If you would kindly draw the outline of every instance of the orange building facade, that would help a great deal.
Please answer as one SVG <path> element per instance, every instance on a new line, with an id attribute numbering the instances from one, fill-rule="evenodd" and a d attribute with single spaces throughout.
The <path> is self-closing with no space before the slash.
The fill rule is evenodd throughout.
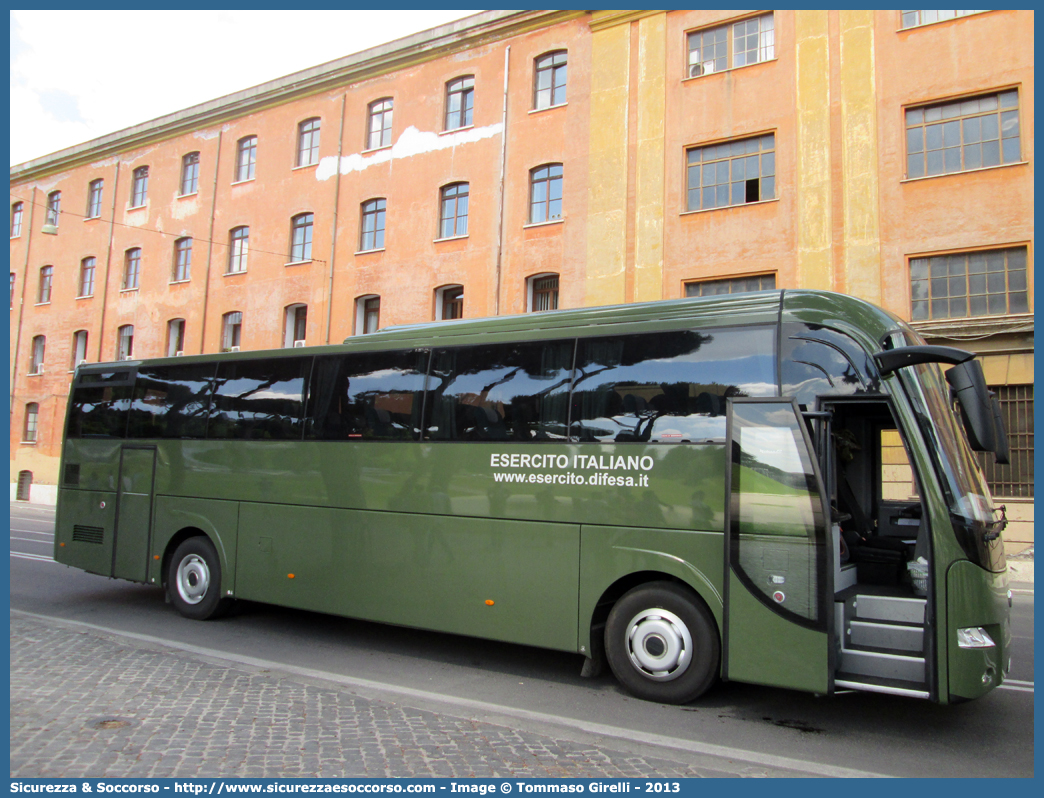
<path id="1" fill-rule="evenodd" d="M 491 11 L 325 64 L 11 168 L 11 495 L 46 502 L 57 484 L 62 425 L 72 371 L 79 362 L 327 343 L 394 324 L 661 299 L 758 288 L 817 288 L 857 294 L 912 322 L 932 341 L 976 350 L 1008 414 L 1014 465 L 990 470 L 990 480 L 1015 522 L 1005 537 L 1032 541 L 1034 15 L 1023 11 L 959 12 Z"/>

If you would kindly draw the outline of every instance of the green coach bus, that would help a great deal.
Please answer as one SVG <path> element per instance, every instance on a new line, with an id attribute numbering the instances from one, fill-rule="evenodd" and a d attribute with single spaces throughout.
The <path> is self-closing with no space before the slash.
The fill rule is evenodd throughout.
<path id="1" fill-rule="evenodd" d="M 163 587 L 177 610 L 192 620 L 218 617 L 236 598 L 583 654 L 586 675 L 607 663 L 625 688 L 645 700 L 690 702 L 719 679 L 813 691 L 866 690 L 950 702 L 978 697 L 1001 683 L 1010 666 L 1009 593 L 1002 539 L 1004 508 L 995 508 L 973 449 L 1006 458 L 1006 436 L 976 360 L 962 350 L 928 345 L 903 321 L 863 301 L 835 293 L 788 290 L 395 327 L 330 346 L 81 365 L 73 376 L 61 466 L 54 559 L 90 572 Z"/>

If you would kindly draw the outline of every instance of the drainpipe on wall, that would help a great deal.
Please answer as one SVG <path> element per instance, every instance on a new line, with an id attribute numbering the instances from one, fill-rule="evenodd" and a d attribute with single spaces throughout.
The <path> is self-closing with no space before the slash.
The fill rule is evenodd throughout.
<path id="1" fill-rule="evenodd" d="M 336 166 L 334 177 L 335 184 L 329 272 L 326 323 L 326 329 L 324 343 L 329 345 L 331 333 L 333 294 L 335 267 L 335 251 L 337 240 L 337 234 L 339 207 L 340 170 L 340 163 L 342 155 L 346 101 L 346 92 L 342 97 L 342 104 Z"/>
<path id="2" fill-rule="evenodd" d="M 28 284 L 30 253 L 35 212 L 37 188 L 34 184 L 32 190 L 27 231 L 26 251 L 23 269 L 23 285 L 21 291 L 13 362 L 11 375 L 9 413 L 13 417 L 14 412 L 15 386 L 17 377 L 19 360 L 21 356 L 20 349 L 20 343 L 22 330 L 26 288 Z"/>
<path id="3" fill-rule="evenodd" d="M 502 140 L 499 187 L 499 205 L 497 247 L 495 270 L 495 289 L 493 315 L 498 316 L 500 311 L 501 275 L 504 231 L 505 187 L 506 170 L 507 130 L 510 44 L 505 48 L 504 67 L 504 78 L 502 124 Z"/>
<path id="4" fill-rule="evenodd" d="M 215 161 L 212 202 L 208 239 L 208 253 L 204 284 L 204 292 L 201 325 L 200 354 L 204 354 L 205 338 L 205 333 L 212 261 L 213 240 L 218 186 L 218 177 L 222 147 L 223 130 L 219 130 L 217 150 Z"/>
<path id="5" fill-rule="evenodd" d="M 100 314 L 98 337 L 98 362 L 105 362 L 103 357 L 104 337 L 104 327 L 107 304 L 108 291 L 114 240 L 115 212 L 117 204 L 118 185 L 121 163 L 121 159 L 117 157 L 114 172 L 112 203 L 110 215 L 110 228 L 104 276 L 102 283 L 102 298 Z"/>

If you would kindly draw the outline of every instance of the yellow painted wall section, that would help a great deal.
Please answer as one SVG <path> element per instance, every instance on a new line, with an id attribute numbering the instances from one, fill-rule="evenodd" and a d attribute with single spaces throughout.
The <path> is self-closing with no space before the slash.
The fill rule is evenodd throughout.
<path id="1" fill-rule="evenodd" d="M 639 22 L 639 60 L 637 122 L 636 207 L 634 300 L 639 302 L 664 299 L 663 272 L 664 251 L 663 246 L 664 227 L 665 133 L 666 13 L 643 19 Z"/>
<path id="2" fill-rule="evenodd" d="M 626 217 L 627 193 L 627 122 L 630 58 L 630 26 L 625 24 L 594 32 L 592 36 L 590 121 L 588 229 L 585 306 L 624 303 L 625 297 Z"/>
<path id="3" fill-rule="evenodd" d="M 874 54 L 874 11 L 842 10 L 840 14 L 842 141 L 843 179 L 840 189 L 843 193 L 844 221 L 844 264 L 846 292 L 877 304 L 881 301 L 881 262 L 876 111 L 876 88 Z"/>
<path id="4" fill-rule="evenodd" d="M 827 11 L 795 11 L 796 66 L 797 78 L 797 157 L 798 233 L 797 284 L 808 289 L 831 289 L 831 195 L 828 21 Z"/>

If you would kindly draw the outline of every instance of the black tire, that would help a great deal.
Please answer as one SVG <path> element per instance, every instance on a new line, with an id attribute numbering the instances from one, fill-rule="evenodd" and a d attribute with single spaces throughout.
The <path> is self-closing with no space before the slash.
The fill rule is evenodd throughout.
<path id="1" fill-rule="evenodd" d="M 614 675 L 629 692 L 640 698 L 661 703 L 682 704 L 692 701 L 713 685 L 718 675 L 720 658 L 720 641 L 715 621 L 701 599 L 685 587 L 669 582 L 652 582 L 632 589 L 618 600 L 609 614 L 605 630 L 605 646 L 607 658 Z"/>
<path id="2" fill-rule="evenodd" d="M 170 561 L 167 578 L 167 591 L 171 601 L 181 615 L 194 620 L 206 620 L 220 617 L 231 606 L 231 600 L 221 596 L 221 565 L 216 549 L 207 537 L 197 536 L 185 540 L 176 549 Z"/>

